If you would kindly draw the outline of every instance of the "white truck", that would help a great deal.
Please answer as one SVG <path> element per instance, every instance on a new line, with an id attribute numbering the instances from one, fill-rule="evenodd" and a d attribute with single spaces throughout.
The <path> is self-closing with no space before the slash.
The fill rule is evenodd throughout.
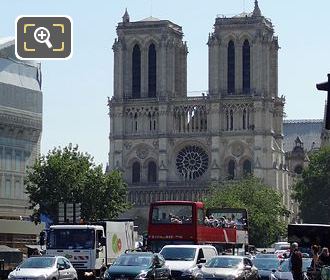
<path id="1" fill-rule="evenodd" d="M 127 250 L 134 249 L 135 243 L 134 236 L 134 226 L 133 221 L 107 221 L 96 224 L 88 225 L 73 224 L 73 225 L 52 225 L 47 233 L 46 254 L 52 256 L 60 255 L 67 257 L 77 271 L 79 276 L 94 276 L 99 277 L 106 266 L 112 263 L 119 255 Z"/>

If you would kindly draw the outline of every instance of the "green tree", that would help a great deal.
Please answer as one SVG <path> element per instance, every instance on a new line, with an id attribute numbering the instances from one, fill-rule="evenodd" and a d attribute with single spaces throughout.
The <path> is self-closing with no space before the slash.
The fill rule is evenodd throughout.
<path id="1" fill-rule="evenodd" d="M 330 214 L 329 210 L 330 204 L 330 147 L 325 147 L 311 154 L 310 158 L 310 162 L 307 168 L 302 172 L 302 177 L 293 187 L 294 192 L 293 197 L 299 202 L 301 215 L 304 222 L 309 223 L 323 223 L 330 224 Z"/>
<path id="2" fill-rule="evenodd" d="M 212 186 L 210 194 L 206 197 L 205 202 L 208 209 L 213 207 L 222 208 L 226 207 L 233 208 L 242 208 L 247 209 L 249 224 L 249 243 L 261 247 L 267 246 L 276 241 L 277 241 L 278 237 L 284 234 L 286 226 L 284 220 L 280 218 L 287 213 L 282 203 L 282 195 L 272 188 L 264 184 L 261 180 L 251 176 L 238 181 L 227 181 L 222 184 Z"/>
<path id="3" fill-rule="evenodd" d="M 72 146 L 71 144 L 64 148 L 55 148 L 46 155 L 39 158 L 32 167 L 28 169 L 25 181 L 26 189 L 32 208 L 39 206 L 39 212 L 49 215 L 55 221 L 57 220 L 58 210 L 58 205 L 60 202 L 69 203 L 81 203 L 81 208 L 82 216 L 88 220 L 105 219 L 114 218 L 127 208 L 126 199 L 127 186 L 123 180 L 119 171 L 113 171 L 109 173 L 103 173 L 101 165 L 95 166 L 93 159 L 89 154 L 80 152 L 77 146 Z"/>

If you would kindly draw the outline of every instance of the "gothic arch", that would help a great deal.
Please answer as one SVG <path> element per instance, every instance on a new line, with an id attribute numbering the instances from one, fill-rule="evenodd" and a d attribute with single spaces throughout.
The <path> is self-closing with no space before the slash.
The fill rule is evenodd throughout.
<path id="1" fill-rule="evenodd" d="M 247 40 L 249 41 L 251 47 L 252 41 L 253 43 L 253 38 L 250 33 L 242 33 L 244 34 L 240 34 L 237 39 L 237 42 L 241 45 L 243 45 L 244 41 Z"/>
<path id="2" fill-rule="evenodd" d="M 131 171 L 132 175 L 132 182 L 133 184 L 137 184 L 141 182 L 141 163 L 138 161 L 134 161 L 132 165 L 132 169 L 131 167 L 132 173 Z"/>
<path id="3" fill-rule="evenodd" d="M 252 166 L 252 161 L 249 159 L 247 158 L 243 160 L 242 163 L 242 167 L 243 175 L 248 175 L 253 173 Z"/>
<path id="4" fill-rule="evenodd" d="M 141 53 L 141 55 L 144 47 L 144 40 L 140 37 L 134 37 L 133 39 L 129 40 L 128 39 L 127 46 L 127 53 L 129 54 L 133 54 L 134 47 L 137 46 L 140 48 Z"/>
<path id="5" fill-rule="evenodd" d="M 157 85 L 157 51 L 156 47 L 154 43 L 151 43 L 148 48 L 148 97 L 152 97 L 150 98 L 156 97 Z"/>
<path id="6" fill-rule="evenodd" d="M 228 46 L 229 42 L 232 41 L 233 41 L 235 45 L 240 42 L 238 41 L 239 39 L 237 35 L 233 33 L 230 33 L 228 34 L 223 38 L 223 42 L 224 46 Z"/>
<path id="7" fill-rule="evenodd" d="M 230 94 L 234 94 L 235 90 L 235 65 L 236 61 L 235 48 L 235 42 L 232 40 L 230 40 L 227 45 L 227 93 Z"/>
<path id="8" fill-rule="evenodd" d="M 139 162 L 139 159 L 137 157 L 133 157 L 129 159 L 126 165 L 127 168 L 130 169 L 131 169 L 134 163 L 134 162 L 138 161 L 136 162 Z"/>
<path id="9" fill-rule="evenodd" d="M 227 177 L 228 179 L 232 179 L 236 178 L 237 174 L 237 165 L 236 160 L 232 157 L 230 157 L 225 160 L 224 170 L 226 171 Z"/>
<path id="10" fill-rule="evenodd" d="M 242 45 L 242 83 L 243 93 L 246 94 L 250 94 L 251 78 L 251 49 L 250 44 L 248 39 L 245 39 Z"/>
<path id="11" fill-rule="evenodd" d="M 132 50 L 132 98 L 141 98 L 141 77 L 142 67 L 141 49 L 139 45 L 140 44 L 135 44 Z"/>
<path id="12" fill-rule="evenodd" d="M 153 44 L 155 47 L 156 51 L 159 51 L 160 45 L 157 39 L 155 38 L 151 38 L 147 39 L 147 40 L 143 42 L 142 47 L 147 50 L 149 49 L 147 48 L 151 47 L 149 46 Z"/>

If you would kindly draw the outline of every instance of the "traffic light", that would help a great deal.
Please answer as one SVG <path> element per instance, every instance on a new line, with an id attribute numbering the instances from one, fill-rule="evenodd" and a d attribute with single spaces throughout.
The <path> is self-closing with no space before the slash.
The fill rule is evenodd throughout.
<path id="1" fill-rule="evenodd" d="M 325 120 L 325 128 L 328 130 L 330 130 L 330 103 L 329 105 L 330 99 L 330 74 L 328 74 L 328 81 L 323 83 L 316 84 L 317 89 L 321 91 L 327 91 L 327 104 Z"/>

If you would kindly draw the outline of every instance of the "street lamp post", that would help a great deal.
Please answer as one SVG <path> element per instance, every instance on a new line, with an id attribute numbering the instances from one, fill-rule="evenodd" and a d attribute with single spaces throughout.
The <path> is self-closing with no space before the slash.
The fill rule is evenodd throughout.
<path id="1" fill-rule="evenodd" d="M 321 91 L 327 91 L 327 104 L 326 113 L 325 124 L 325 128 L 328 130 L 330 130 L 330 103 L 329 105 L 330 99 L 330 74 L 328 74 L 327 77 L 328 77 L 328 81 L 323 83 L 316 84 L 316 88 Z"/>

